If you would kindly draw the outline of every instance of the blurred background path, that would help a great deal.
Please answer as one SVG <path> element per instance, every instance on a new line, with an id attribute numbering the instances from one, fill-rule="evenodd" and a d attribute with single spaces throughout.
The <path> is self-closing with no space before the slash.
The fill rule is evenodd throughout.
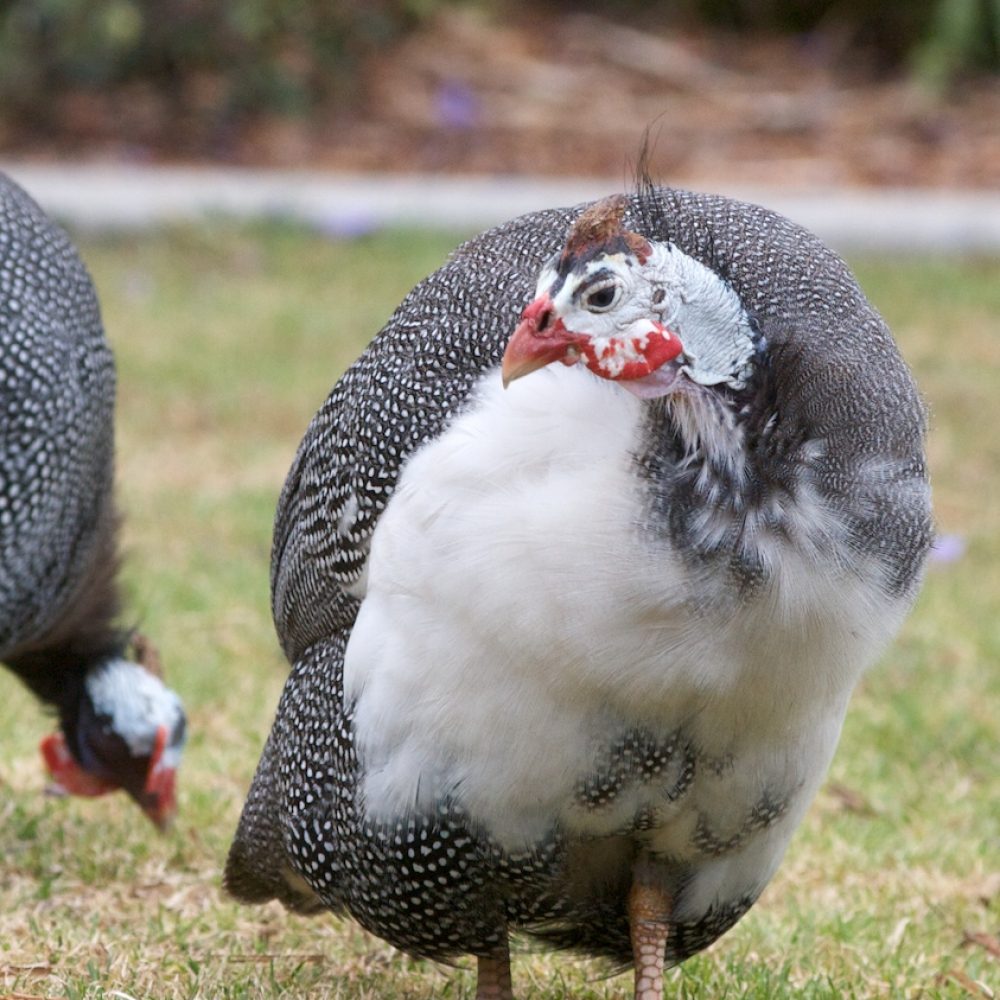
<path id="1" fill-rule="evenodd" d="M 628 187 L 644 133 L 650 131 L 652 172 L 657 180 L 764 202 L 812 229 L 839 249 L 996 252 L 1000 243 L 1000 6 L 968 0 L 894 0 L 874 7 L 859 0 L 688 0 L 672 4 L 619 0 L 587 3 L 433 0 L 346 5 L 243 0 L 220 6 L 200 0 L 63 0 L 58 5 L 14 0 L 0 11 L 0 162 L 57 216 L 80 226 L 133 226 L 216 214 L 298 218 L 340 237 L 396 224 L 476 229 L 541 206 L 567 204 Z"/>
<path id="2" fill-rule="evenodd" d="M 349 238 L 390 226 L 412 226 L 473 232 L 532 210 L 579 203 L 629 186 L 629 179 L 498 177 L 463 175 L 361 175 L 298 170 L 98 164 L 38 164 L 0 161 L 0 168 L 13 175 L 52 215 L 81 228 L 126 228 L 223 216 L 242 220 L 260 218 L 296 220 L 319 229 L 332 237 Z M 1000 193 L 982 190 L 838 188 L 822 192 L 723 183 L 714 190 L 768 206 L 805 226 L 841 252 L 860 250 L 915 252 L 1000 252 Z"/>

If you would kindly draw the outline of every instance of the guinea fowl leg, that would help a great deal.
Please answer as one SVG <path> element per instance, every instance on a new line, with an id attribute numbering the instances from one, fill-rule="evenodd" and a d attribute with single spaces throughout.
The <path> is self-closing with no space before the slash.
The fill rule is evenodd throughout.
<path id="1" fill-rule="evenodd" d="M 669 932 L 670 898 L 664 890 L 643 880 L 637 873 L 630 891 L 628 905 L 630 931 L 634 963 L 635 979 L 634 1000 L 662 1000 L 663 988 L 664 956 Z"/>
<path id="2" fill-rule="evenodd" d="M 491 955 L 478 957 L 476 1000 L 513 1000 L 509 947 L 505 936 L 502 946 Z"/>

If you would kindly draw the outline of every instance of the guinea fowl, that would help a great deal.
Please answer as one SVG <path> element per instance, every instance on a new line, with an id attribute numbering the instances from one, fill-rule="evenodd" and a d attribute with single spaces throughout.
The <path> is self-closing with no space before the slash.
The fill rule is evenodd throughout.
<path id="1" fill-rule="evenodd" d="M 305 435 L 279 501 L 272 554 L 272 605 L 279 638 L 293 665 L 227 861 L 226 887 L 244 901 L 280 900 L 292 910 L 345 912 L 399 949 L 435 959 L 477 955 L 479 997 L 510 997 L 509 932 L 635 966 L 635 996 L 660 997 L 664 969 L 709 945 L 747 912 L 773 874 L 833 755 L 853 684 L 899 626 L 915 595 L 931 535 L 922 405 L 888 331 L 839 258 L 801 228 L 760 207 L 643 184 L 635 196 L 525 216 L 468 242 L 411 293 L 331 394 Z"/>
<path id="2" fill-rule="evenodd" d="M 42 741 L 41 749 L 58 791 L 91 796 L 123 788 L 159 827 L 169 822 L 175 810 L 175 777 L 185 737 L 186 721 L 179 697 L 163 684 L 152 668 L 157 657 L 148 644 L 115 625 L 119 612 L 117 536 L 119 521 L 113 498 L 115 372 L 91 279 L 65 233 L 51 222 L 21 188 L 0 173 L 0 557 L 0 658 L 58 718 L 60 730 Z M 130 643 L 138 648 L 137 663 L 126 656 Z"/>

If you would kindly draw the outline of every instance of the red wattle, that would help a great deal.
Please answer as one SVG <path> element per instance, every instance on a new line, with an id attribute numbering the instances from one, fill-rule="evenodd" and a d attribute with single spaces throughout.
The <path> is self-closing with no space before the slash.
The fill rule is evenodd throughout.
<path id="1" fill-rule="evenodd" d="M 147 800 L 144 810 L 153 822 L 162 829 L 169 825 L 176 811 L 176 769 L 164 764 L 162 759 L 168 736 L 166 727 L 161 725 L 157 729 L 144 789 Z"/>
<path id="2" fill-rule="evenodd" d="M 42 739 L 39 747 L 47 768 L 58 790 L 69 794 L 87 797 L 97 797 L 115 790 L 116 786 L 84 770 L 80 766 L 72 755 L 61 732 L 56 732 Z"/>
<path id="3" fill-rule="evenodd" d="M 683 346 L 679 338 L 658 322 L 652 321 L 650 330 L 628 338 L 610 337 L 598 355 L 591 341 L 580 344 L 589 369 L 600 377 L 617 381 L 629 381 L 646 377 L 682 352 Z M 620 355 L 625 355 L 629 360 L 620 361 Z"/>

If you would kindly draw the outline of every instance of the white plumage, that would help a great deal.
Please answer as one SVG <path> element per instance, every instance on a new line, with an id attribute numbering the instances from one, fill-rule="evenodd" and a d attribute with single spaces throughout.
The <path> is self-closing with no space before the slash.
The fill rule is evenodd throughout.
<path id="1" fill-rule="evenodd" d="M 906 603 L 887 599 L 875 565 L 869 582 L 851 571 L 819 567 L 808 556 L 821 546 L 844 544 L 843 531 L 819 502 L 796 507 L 795 545 L 757 530 L 754 543 L 769 563 L 782 565 L 781 583 L 748 604 L 734 606 L 713 578 L 689 569 L 665 539 L 651 544 L 638 530 L 646 518 L 633 468 L 643 411 L 639 400 L 580 368 L 550 367 L 502 391 L 498 370 L 484 375 L 468 411 L 410 459 L 373 536 L 365 597 L 345 655 L 345 692 L 357 705 L 354 725 L 369 815 L 384 820 L 452 796 L 509 851 L 522 850 L 545 832 L 555 814 L 566 828 L 587 836 L 609 835 L 645 806 L 659 809 L 668 821 L 654 848 L 682 859 L 700 813 L 712 814 L 720 836 L 733 835 L 762 794 L 808 803 L 835 746 L 849 694 L 860 674 L 904 615 Z M 725 776 L 675 803 L 641 786 L 599 814 L 579 806 L 575 789 L 596 766 L 598 751 L 634 724 L 688 732 L 706 758 L 732 762 Z M 769 830 L 766 882 L 798 816 Z M 724 892 L 743 892 L 747 886 L 725 884 Z"/>

